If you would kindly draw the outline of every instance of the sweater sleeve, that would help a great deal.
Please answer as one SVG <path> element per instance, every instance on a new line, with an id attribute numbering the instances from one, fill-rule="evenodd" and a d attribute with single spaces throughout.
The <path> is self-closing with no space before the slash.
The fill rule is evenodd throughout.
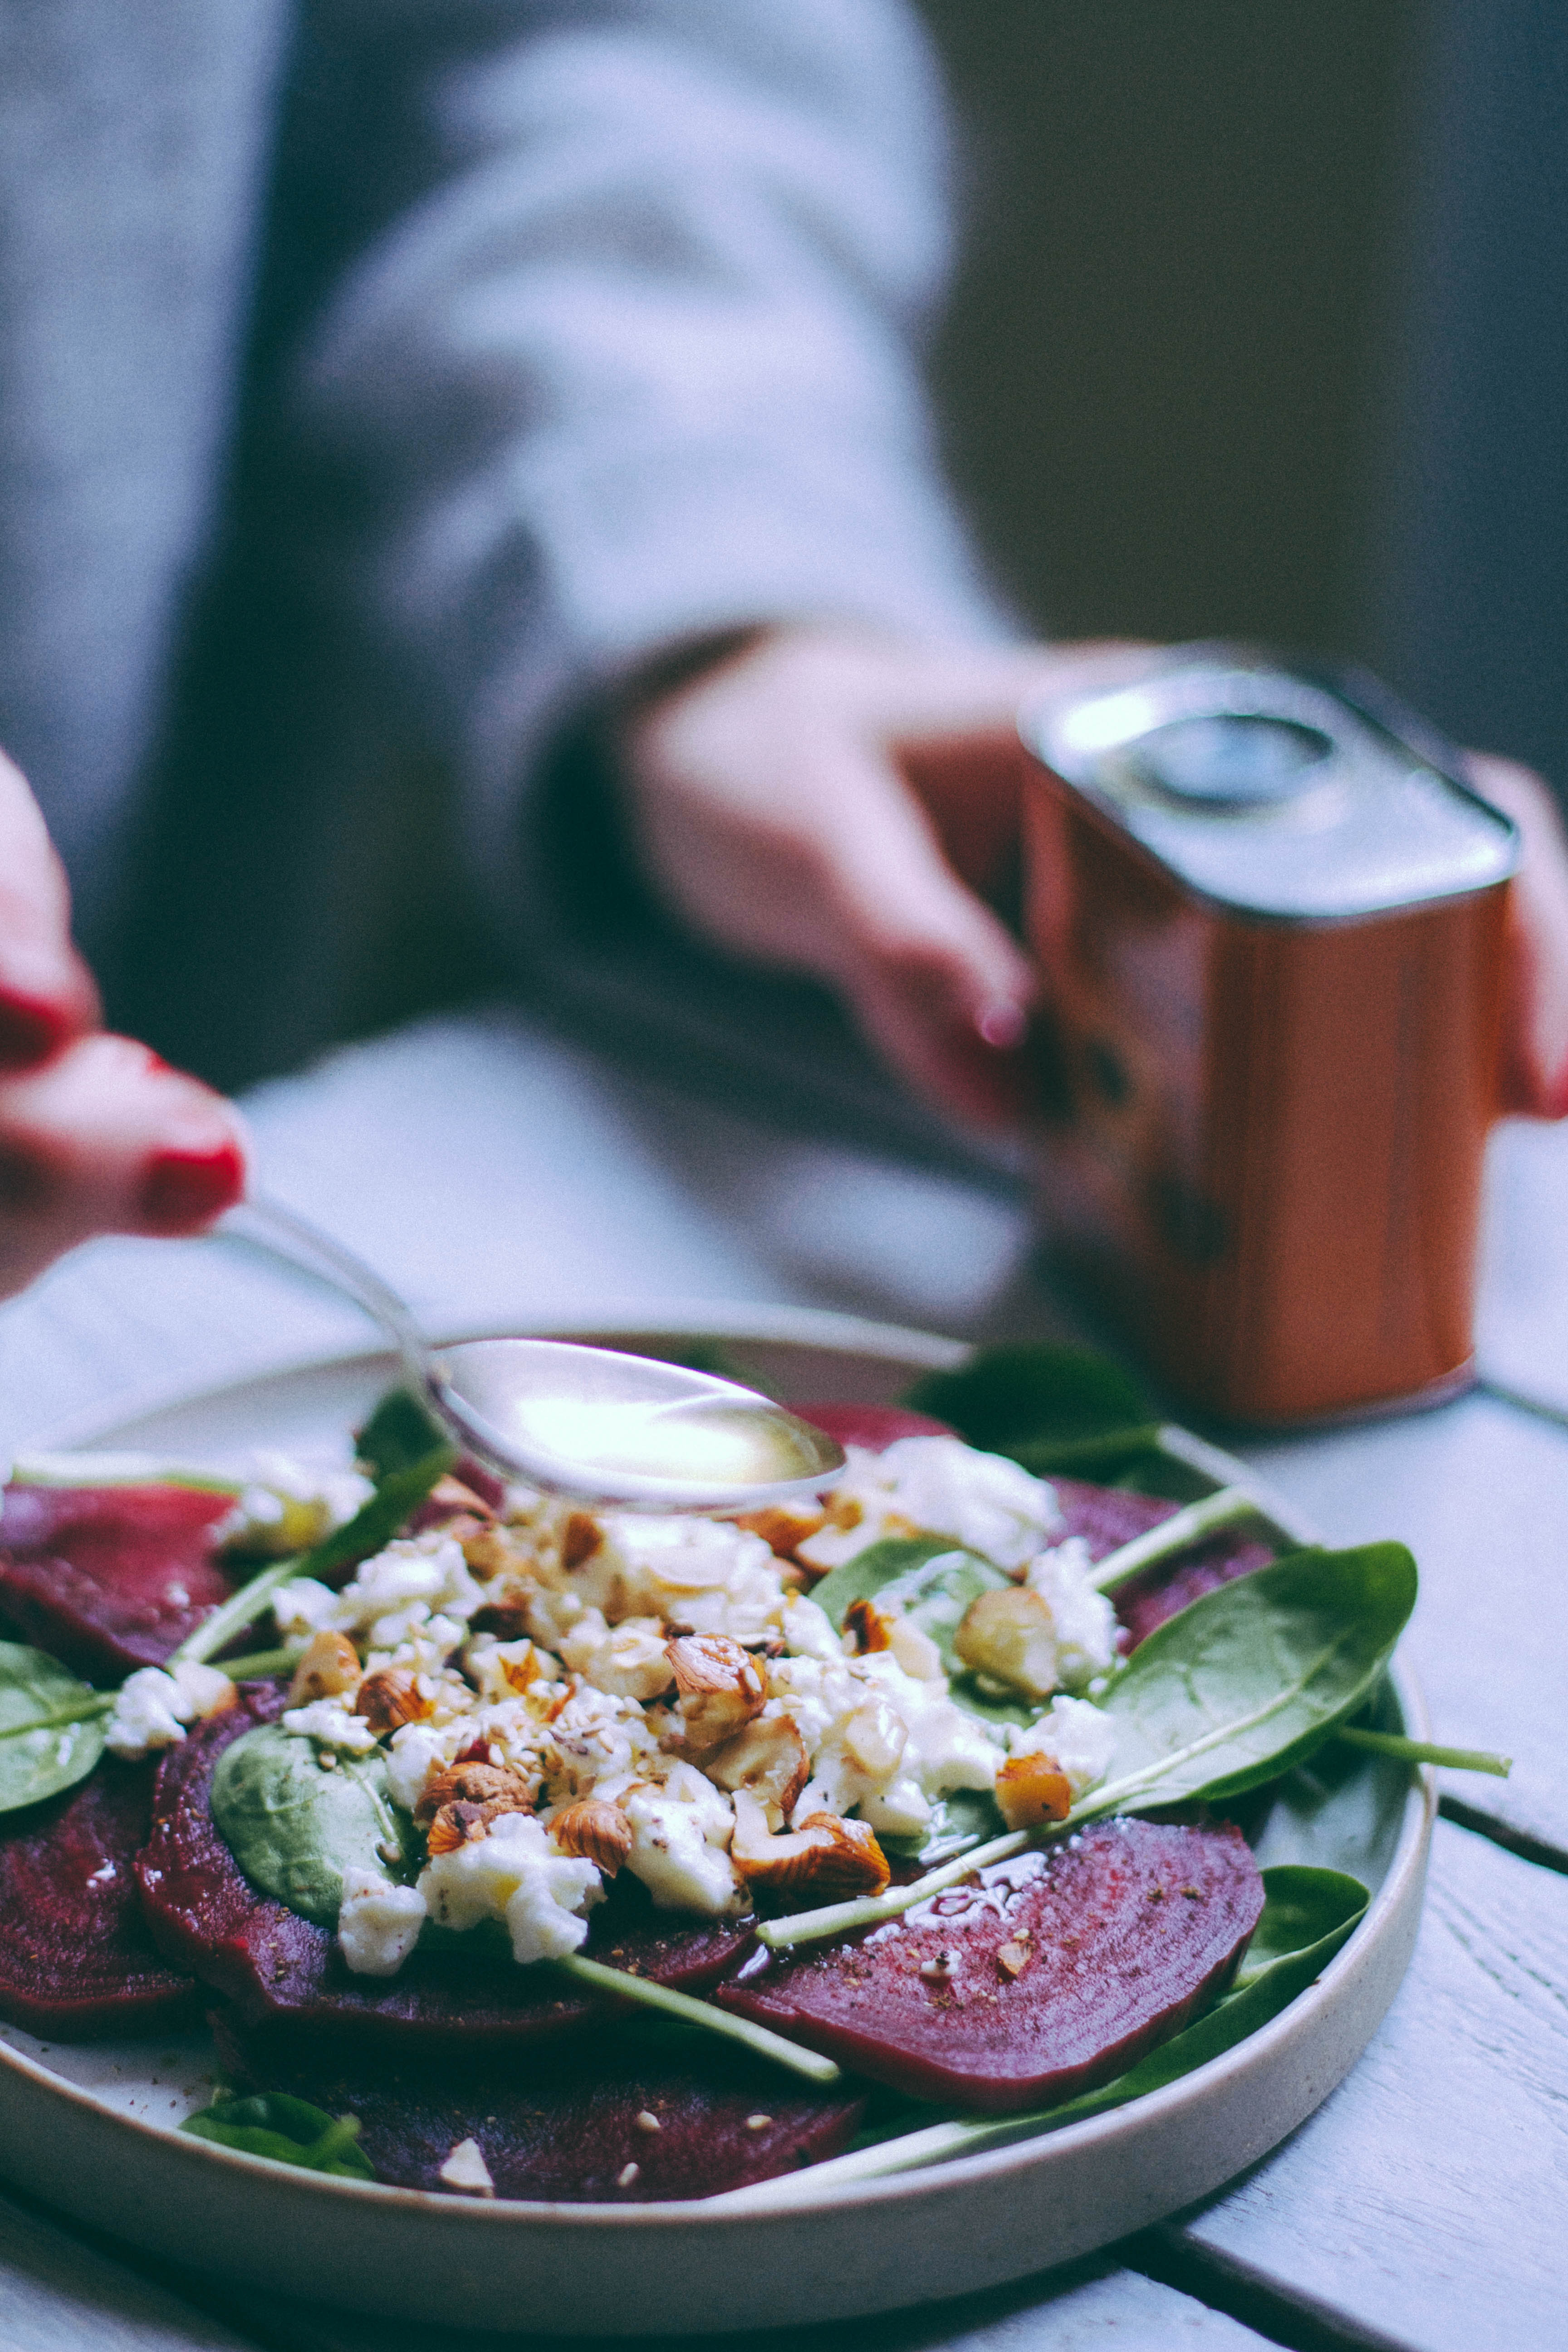
<path id="1" fill-rule="evenodd" d="M 917 343 L 949 262 L 945 133 L 939 89 L 921 36 L 893 0 L 325 0 L 313 10 L 302 72 L 308 188 L 326 190 L 345 257 L 308 305 L 276 373 L 279 416 L 307 482 L 311 558 L 342 586 L 376 655 L 414 695 L 460 780 L 471 851 L 490 879 L 518 873 L 521 801 L 548 746 L 621 677 L 673 645 L 757 623 L 838 616 L 910 634 L 993 637 L 1005 631 L 942 488 L 918 371 Z"/>

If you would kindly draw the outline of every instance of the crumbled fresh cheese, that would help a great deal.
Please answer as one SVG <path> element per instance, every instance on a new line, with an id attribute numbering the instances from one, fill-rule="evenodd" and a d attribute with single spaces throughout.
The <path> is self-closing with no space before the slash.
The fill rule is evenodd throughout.
<path id="1" fill-rule="evenodd" d="M 618 1799 L 632 1827 L 634 1841 L 625 1865 L 648 1888 L 657 1907 L 717 1916 L 738 1914 L 750 1906 L 746 1891 L 725 1850 L 733 1832 L 733 1812 L 730 1801 L 692 1766 L 679 1762 L 670 1769 L 662 1788 L 638 1784 Z"/>
<path id="2" fill-rule="evenodd" d="M 1116 1747 L 1114 1720 L 1090 1702 L 1068 1696 L 1058 1696 L 1046 1714 L 1030 1726 L 1011 1727 L 1007 1737 L 1013 1755 L 1044 1753 L 1051 1757 L 1067 1779 L 1075 1802 L 1105 1778 Z"/>
<path id="3" fill-rule="evenodd" d="M 310 1468 L 281 1453 L 258 1451 L 234 1507 L 216 1533 L 221 1545 L 239 1554 L 279 1558 L 308 1549 L 355 1516 L 374 1492 L 372 1483 L 353 1469 Z"/>
<path id="4" fill-rule="evenodd" d="M 438 1633 L 447 1650 L 461 1637 L 466 1622 L 485 1601 L 485 1591 L 469 1573 L 459 1543 L 438 1529 L 416 1537 L 397 1539 L 360 1566 L 353 1580 L 336 1593 L 314 1580 L 296 1579 L 280 1586 L 273 1601 L 274 1616 L 284 1638 L 305 1638 L 321 1629 L 359 1636 L 374 1651 L 394 1651 L 421 1628 Z"/>
<path id="5" fill-rule="evenodd" d="M 471 2136 L 451 2147 L 438 2170 L 438 2177 L 447 2187 L 459 2192 L 487 2198 L 494 2197 L 494 2183 L 477 2141 Z"/>
<path id="6" fill-rule="evenodd" d="M 185 1726 L 218 1712 L 235 1701 L 234 1683 L 220 1669 L 183 1659 L 164 1669 L 146 1668 L 132 1674 L 119 1691 L 105 1727 L 105 1743 L 112 1754 L 132 1761 L 153 1750 L 184 1740 Z"/>
<path id="7" fill-rule="evenodd" d="M 377 1746 L 377 1734 L 366 1719 L 345 1707 L 340 1698 L 324 1697 L 298 1708 L 285 1710 L 280 1719 L 284 1731 L 314 1739 L 320 1746 L 354 1755 L 366 1755 Z"/>
<path id="8" fill-rule="evenodd" d="M 338 1924 L 338 1939 L 347 1968 L 357 1975 L 382 1978 L 394 1976 L 416 1943 L 426 1912 L 426 1900 L 416 1887 L 398 1885 L 376 1871 L 360 1868 L 345 1871 Z"/>
<path id="9" fill-rule="evenodd" d="M 830 1570 L 883 1537 L 924 1532 L 947 1536 L 1007 1570 L 1018 1570 L 1063 1526 L 1055 1490 L 1005 1456 L 976 1451 L 956 1437 L 937 1435 L 901 1438 L 878 1454 L 849 1447 L 847 1470 L 828 1501 L 828 1525 L 799 1545 L 797 1558 L 819 1571 Z"/>
<path id="10" fill-rule="evenodd" d="M 1076 1537 L 1037 1554 L 1026 1570 L 1025 1583 L 1047 1601 L 1054 1622 L 1058 1675 L 1063 1685 L 1076 1691 L 1116 1662 L 1117 1619 L 1109 1596 L 1096 1590 L 1092 1582 L 1093 1565 L 1085 1540 Z"/>
<path id="11" fill-rule="evenodd" d="M 692 1632 L 722 1633 L 745 1643 L 777 1631 L 784 1602 L 783 1565 L 762 1537 L 727 1523 L 682 1516 L 615 1513 L 604 1515 L 600 1545 L 570 1576 L 571 1589 L 585 1606 L 595 1609 L 613 1625 L 634 1616 L 676 1621 Z"/>
<path id="12" fill-rule="evenodd" d="M 416 1885 L 430 1916 L 445 1927 L 464 1931 L 488 1917 L 501 1920 L 510 1934 L 514 1958 L 521 1965 L 569 1957 L 587 1937 L 586 1912 L 604 1896 L 599 1871 L 592 1862 L 561 1855 L 536 1817 L 520 1812 L 504 1814 L 490 1823 L 488 1834 L 430 1858 Z"/>
<path id="13" fill-rule="evenodd" d="M 953 1788 L 991 1789 L 1001 1756 L 988 1726 L 948 1698 L 946 1682 L 918 1679 L 904 1672 L 890 1650 L 848 1660 L 840 1652 L 835 1662 L 789 1656 L 768 1663 L 769 1698 L 796 1723 L 812 1760 L 810 1780 L 794 1809 L 797 1822 L 820 1810 L 842 1814 L 857 1808 L 873 1827 L 890 1834 L 917 1835 L 931 1820 L 931 1801 Z"/>

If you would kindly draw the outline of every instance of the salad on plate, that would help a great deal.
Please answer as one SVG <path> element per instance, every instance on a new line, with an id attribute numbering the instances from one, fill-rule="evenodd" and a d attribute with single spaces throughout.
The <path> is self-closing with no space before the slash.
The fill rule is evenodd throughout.
<path id="1" fill-rule="evenodd" d="M 1 1515 L 0 2020 L 59 2040 L 157 2033 L 205 2014 L 214 2035 L 219 2095 L 182 2127 L 259 2158 L 461 2196 L 627 2202 L 713 2196 L 816 2165 L 848 2177 L 914 2167 L 1134 2098 L 1236 2043 L 1303 1991 L 1356 1927 L 1367 1893 L 1339 1870 L 1258 1866 L 1251 1849 L 1278 1785 L 1328 1745 L 1456 1761 L 1378 1725 L 1385 1668 L 1415 1598 L 1415 1562 L 1396 1542 L 1338 1551 L 1294 1548 L 1250 1493 L 1215 1484 L 1115 1368 L 1061 1349 L 1018 1347 L 924 1378 L 902 1407 L 795 1404 L 846 1445 L 847 1466 L 815 1506 L 712 1517 L 592 1510 L 500 1481 L 456 1454 L 409 1396 L 388 1396 L 357 1434 L 353 1469 L 259 1456 L 233 1475 L 134 1457 L 66 1455 L 19 1460 Z"/>

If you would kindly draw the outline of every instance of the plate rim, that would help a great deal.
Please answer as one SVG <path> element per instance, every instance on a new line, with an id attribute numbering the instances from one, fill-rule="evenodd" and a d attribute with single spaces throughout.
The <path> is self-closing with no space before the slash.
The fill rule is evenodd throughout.
<path id="1" fill-rule="evenodd" d="M 125 2136 L 127 2151 L 152 2140 L 163 2158 L 232 2173 L 237 2184 L 257 2184 L 258 2164 L 268 2185 L 337 2203 L 345 2220 L 354 2211 L 427 2215 L 446 2234 L 491 2231 L 640 2231 L 715 2230 L 723 2235 L 772 2222 L 809 2221 L 815 2211 L 846 2215 L 1000 2180 L 1134 2137 L 1146 2123 L 1199 2105 L 1269 2063 L 1283 2047 L 1311 2040 L 1331 1994 L 1368 1960 L 1422 1878 L 1436 1806 L 1436 1774 L 1426 1766 L 1412 1776 L 1394 1853 L 1363 1917 L 1318 1979 L 1274 2018 L 1200 2067 L 1118 2108 L 993 2148 L 900 2172 L 812 2189 L 813 2168 L 707 2198 L 616 2205 L 508 2199 L 480 2200 L 304 2171 L 220 2146 L 120 2109 L 6 2042 L 0 2041 L 0 2068 Z M 596 1308 L 591 1316 L 529 1318 L 529 1327 L 542 1336 L 725 1337 L 769 1344 L 816 1346 L 944 1370 L 963 1363 L 979 1344 L 816 1307 L 741 1307 L 688 1303 L 650 1313 L 645 1303 L 619 1317 Z M 28 1445 L 62 1451 L 111 1439 L 126 1423 L 237 1399 L 249 1391 L 313 1375 L 352 1374 L 397 1361 L 391 1349 L 374 1346 L 307 1354 L 225 1381 L 157 1389 L 110 1402 L 54 1427 Z M 1226 1451 L 1194 1438 L 1195 1449 L 1235 1470 L 1282 1531 L 1300 1540 L 1317 1539 L 1306 1517 Z M 1418 1737 L 1428 1731 L 1426 1706 L 1409 1664 L 1396 1655 L 1390 1668 L 1405 1721 Z M 517 1316 L 489 1324 L 468 1322 L 446 1339 L 519 1330 Z"/>

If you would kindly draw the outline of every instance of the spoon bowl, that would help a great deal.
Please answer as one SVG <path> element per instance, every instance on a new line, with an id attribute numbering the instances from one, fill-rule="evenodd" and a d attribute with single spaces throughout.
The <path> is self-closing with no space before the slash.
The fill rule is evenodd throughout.
<path id="1" fill-rule="evenodd" d="M 832 1481 L 847 1459 L 838 1443 L 771 1400 L 740 1384 L 685 1367 L 583 1344 L 523 1337 L 475 1339 L 432 1350 L 407 1304 L 364 1261 L 290 1209 L 256 1194 L 224 1220 L 221 1229 L 249 1239 L 334 1284 L 382 1326 L 399 1348 L 413 1391 L 463 1447 L 500 1475 L 592 1505 L 670 1512 L 734 1511 L 809 1496 Z"/>

